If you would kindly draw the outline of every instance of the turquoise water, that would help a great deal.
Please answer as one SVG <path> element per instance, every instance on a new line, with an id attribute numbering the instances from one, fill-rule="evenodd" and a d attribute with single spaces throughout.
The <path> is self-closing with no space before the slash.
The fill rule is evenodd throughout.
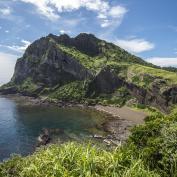
<path id="1" fill-rule="evenodd" d="M 93 111 L 75 108 L 61 108 L 44 106 L 24 105 L 23 102 L 19 102 L 14 99 L 0 97 L 0 160 L 5 160 L 3 159 L 9 158 L 10 154 L 17 153 L 22 155 L 26 155 L 34 151 L 36 146 L 36 140 L 42 128 L 49 128 L 53 129 L 58 128 L 64 131 L 64 133 L 56 135 L 54 139 L 58 141 L 78 140 L 82 140 L 90 135 L 98 132 L 103 133 L 101 129 L 99 128 L 104 116 Z"/>

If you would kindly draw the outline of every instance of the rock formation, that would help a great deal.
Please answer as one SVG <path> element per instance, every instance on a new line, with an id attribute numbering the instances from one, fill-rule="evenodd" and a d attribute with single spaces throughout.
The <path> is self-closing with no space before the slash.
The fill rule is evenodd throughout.
<path id="1" fill-rule="evenodd" d="M 163 70 L 158 67 L 146 62 L 138 57 L 134 56 L 117 46 L 97 38 L 91 34 L 80 33 L 76 38 L 71 38 L 66 34 L 59 36 L 50 34 L 46 37 L 42 37 L 31 44 L 26 50 L 23 56 L 17 60 L 14 74 L 10 82 L 0 88 L 0 92 L 3 94 L 20 93 L 24 95 L 35 96 L 44 95 L 53 95 L 55 96 L 65 94 L 74 94 L 74 99 L 82 92 L 82 99 L 96 99 L 101 93 L 115 98 L 116 90 L 122 87 L 126 88 L 131 96 L 136 97 L 139 103 L 154 106 L 166 111 L 172 105 L 177 103 L 177 74 L 172 70 L 171 72 L 169 68 Z M 151 73 L 143 73 L 145 68 Z M 134 65 L 134 71 L 132 68 Z M 158 72 L 163 74 L 158 74 Z"/>

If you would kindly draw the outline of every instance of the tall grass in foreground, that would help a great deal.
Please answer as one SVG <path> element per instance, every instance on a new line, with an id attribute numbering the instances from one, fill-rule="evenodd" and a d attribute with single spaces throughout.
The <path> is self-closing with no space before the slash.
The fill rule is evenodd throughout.
<path id="1" fill-rule="evenodd" d="M 52 145 L 46 148 L 40 149 L 32 155 L 27 157 L 22 158 L 17 156 L 15 156 L 8 161 L 1 164 L 0 167 L 0 176 L 4 177 L 8 176 L 9 177 L 66 177 L 114 177 L 158 177 L 159 175 L 154 172 L 148 170 L 143 164 L 142 159 L 137 159 L 133 156 L 134 152 L 133 146 L 132 148 L 118 148 L 110 152 L 91 145 L 87 145 L 75 143 L 71 142 L 66 144 L 60 145 Z"/>

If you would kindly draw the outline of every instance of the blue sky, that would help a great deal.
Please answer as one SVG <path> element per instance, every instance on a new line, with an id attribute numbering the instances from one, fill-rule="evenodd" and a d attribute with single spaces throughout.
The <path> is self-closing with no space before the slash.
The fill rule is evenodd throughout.
<path id="1" fill-rule="evenodd" d="M 21 56 L 28 45 L 35 40 L 50 33 L 58 35 L 65 33 L 69 34 L 71 36 L 75 36 L 81 32 L 93 33 L 98 37 L 112 42 L 118 45 L 136 55 L 141 57 L 146 60 L 161 66 L 177 66 L 177 1 L 173 0 L 168 1 L 166 0 L 109 0 L 0 0 L 0 84 L 8 82 L 13 72 L 14 66 L 17 58 Z"/>

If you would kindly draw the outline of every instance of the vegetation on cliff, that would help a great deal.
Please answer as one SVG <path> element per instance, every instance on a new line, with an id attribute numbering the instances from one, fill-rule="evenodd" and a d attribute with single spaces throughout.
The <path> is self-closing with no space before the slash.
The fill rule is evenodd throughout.
<path id="1" fill-rule="evenodd" d="M 74 38 L 71 38 L 67 35 L 56 36 L 51 34 L 36 41 L 29 46 L 25 52 L 22 58 L 18 59 L 15 69 L 15 71 L 10 83 L 7 84 L 0 88 L 0 92 L 7 94 L 8 93 L 19 93 L 30 96 L 43 96 L 54 99 L 69 101 L 75 101 L 83 103 L 91 103 L 114 104 L 121 106 L 126 103 L 129 99 L 135 97 L 139 103 L 156 107 L 164 111 L 168 111 L 177 101 L 177 76 L 175 68 L 160 68 L 149 63 L 133 55 L 113 44 L 97 38 L 94 35 L 82 33 Z M 125 92 L 122 94 L 117 94 L 117 90 L 124 87 Z M 125 101 L 120 102 L 121 99 Z"/>

